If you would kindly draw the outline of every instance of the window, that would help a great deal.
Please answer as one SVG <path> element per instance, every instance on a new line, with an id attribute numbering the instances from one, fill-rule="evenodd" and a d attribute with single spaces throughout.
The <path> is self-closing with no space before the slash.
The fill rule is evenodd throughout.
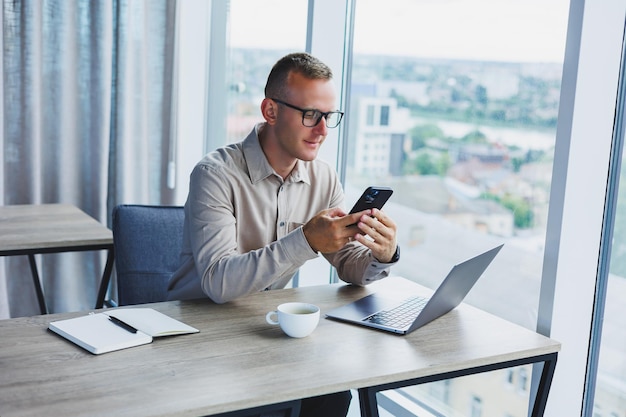
<path id="1" fill-rule="evenodd" d="M 517 386 L 519 394 L 520 393 L 524 394 L 527 392 L 528 388 L 528 373 L 526 368 L 522 367 L 523 368 L 519 368 Z"/>
<path id="2" fill-rule="evenodd" d="M 513 386 L 514 385 L 515 377 L 515 370 L 513 369 L 507 369 L 505 373 L 506 375 L 506 381 L 507 385 Z"/>
<path id="3" fill-rule="evenodd" d="M 445 3 L 398 0 L 388 3 L 365 0 L 340 2 L 317 0 L 307 16 L 307 1 L 238 0 L 210 3 L 231 10 L 229 49 L 221 55 L 210 52 L 210 65 L 228 62 L 228 88 L 208 87 L 216 101 L 212 108 L 228 107 L 229 121 L 254 113 L 255 97 L 247 105 L 242 98 L 251 91 L 237 71 L 252 71 L 246 63 L 235 67 L 229 60 L 236 49 L 275 55 L 270 62 L 287 50 L 306 48 L 329 63 L 350 93 L 340 107 L 349 114 L 336 149 L 327 144 L 322 150 L 331 159 L 346 154 L 337 167 L 345 173 L 346 201 L 356 200 L 365 185 L 393 183 L 397 192 L 385 209 L 404 223 L 399 235 L 403 251 L 402 263 L 393 271 L 430 287 L 435 287 L 451 265 L 478 252 L 478 246 L 507 241 L 504 249 L 466 301 L 530 328 L 547 329 L 569 349 L 561 353 L 546 415 L 578 415 L 578 397 L 582 398 L 588 330 L 572 331 L 571 322 L 588 323 L 594 288 L 587 283 L 595 278 L 598 259 L 594 238 L 599 235 L 595 221 L 607 187 L 603 157 L 614 119 L 613 73 L 618 71 L 616 56 L 622 47 L 624 6 L 614 2 L 584 2 L 573 0 L 568 42 L 573 44 L 565 77 L 561 79 L 569 1 L 496 2 L 487 0 Z M 596 409 L 613 410 L 604 394 L 605 372 L 620 350 L 609 347 L 621 329 L 605 326 L 595 402 Z M 268 23 L 281 34 L 247 44 L 234 34 L 258 36 L 263 33 L 234 18 L 242 13 Z M 355 7 L 353 55 L 349 66 L 339 58 L 352 44 L 336 33 L 349 33 L 349 16 L 340 16 L 345 6 Z M 620 280 L 611 265 L 606 312 L 614 315 Z M 466 408 L 468 388 L 453 379 L 447 389 L 451 403 L 459 389 L 466 390 L 462 408 Z M 496 377 L 498 386 L 516 388 L 516 373 Z M 524 402 L 510 410 L 499 410 L 495 415 L 525 415 Z M 206 124 L 212 127 L 227 118 L 209 110 Z M 541 275 L 558 278 L 554 288 L 542 288 Z M 210 139 L 223 143 L 241 138 L 224 134 Z M 323 28 L 306 41 L 307 19 L 309 28 Z M 290 6 L 296 11 L 289 20 L 279 19 Z M 398 196 L 415 198 L 418 211 Z M 388 106 L 387 125 L 383 125 L 381 106 Z M 487 396 L 503 394 L 496 389 L 480 397 L 489 405 Z M 323 276 L 319 265 L 312 266 L 317 280 Z M 451 237 L 453 244 L 436 238 L 441 234 Z M 526 392 L 532 391 L 529 368 Z M 546 232 L 552 213 L 554 229 Z M 487 46 L 482 52 L 472 48 L 477 45 Z M 379 30 L 367 33 L 374 23 Z M 252 126 L 241 124 L 241 133 Z M 333 32 L 331 39 L 321 32 Z M 546 247 L 552 256 L 544 258 Z M 414 260 L 418 268 L 406 263 Z"/>
<path id="4" fill-rule="evenodd" d="M 368 105 L 367 108 L 366 124 L 367 126 L 371 126 L 374 125 L 374 119 L 375 107 L 372 105 Z"/>
<path id="5" fill-rule="evenodd" d="M 605 226 L 605 244 L 603 249 L 609 261 L 599 275 L 598 292 L 599 305 L 597 307 L 595 337 L 592 350 L 598 353 L 597 373 L 591 372 L 590 383 L 594 387 L 592 396 L 594 414 L 612 417 L 620 415 L 615 412 L 608 413 L 608 410 L 626 410 L 626 392 L 623 387 L 626 382 L 626 347 L 624 336 L 626 332 L 626 324 L 623 319 L 626 309 L 624 302 L 626 294 L 626 170 L 624 162 L 624 127 L 626 103 L 622 96 L 622 100 L 618 105 L 618 116 L 616 132 L 613 140 L 615 152 L 611 181 L 614 185 L 612 193 L 608 196 L 607 211 Z M 621 81 L 621 92 L 625 90 L 626 80 L 624 71 L 622 68 Z M 621 171 L 616 170 L 621 164 Z M 592 357 L 591 363 L 595 364 Z"/>
<path id="6" fill-rule="evenodd" d="M 469 416 L 472 417 L 482 417 L 482 399 L 478 397 L 474 396 L 471 399 Z"/>
<path id="7" fill-rule="evenodd" d="M 358 0 L 355 7 L 354 40 L 347 154 L 355 156 L 347 162 L 345 186 L 347 201 L 355 200 L 365 187 L 374 184 L 391 186 L 395 191 L 384 210 L 395 219 L 402 219 L 397 238 L 402 248 L 402 258 L 393 272 L 432 288 L 438 285 L 453 265 L 504 242 L 505 246 L 465 301 L 531 329 L 536 327 L 559 104 L 569 1 L 552 2 L 546 11 L 543 3 L 456 1 L 450 3 L 398 1 L 384 4 L 374 0 Z M 515 375 L 515 391 L 528 396 L 529 369 L 521 368 Z M 499 377 L 493 390 L 481 398 L 488 403 L 506 390 L 505 377 Z M 527 402 L 512 402 L 501 414 L 521 415 L 526 414 Z M 465 390 L 467 397 L 472 387 L 455 380 L 450 383 L 451 390 Z M 378 109 L 379 126 L 371 125 L 372 105 Z M 365 155 L 363 144 L 376 142 L 376 152 Z M 532 37 L 520 27 L 540 27 Z M 473 413 L 480 413 L 480 398 L 474 398 Z M 532 11 L 536 6 L 544 10 L 540 21 Z M 359 117 L 359 110 L 365 106 L 368 116 Z M 451 396 L 451 402 L 459 401 L 460 396 Z"/>
<path id="8" fill-rule="evenodd" d="M 450 402 L 450 386 L 451 380 L 445 380 L 444 381 L 440 381 L 429 384 L 430 388 L 429 392 L 432 398 L 445 404 Z"/>
<path id="9" fill-rule="evenodd" d="M 383 105 L 382 107 L 381 105 L 380 121 L 380 125 L 383 126 L 388 126 L 389 124 L 389 110 L 390 112 L 389 106 L 387 106 Z"/>
<path id="10" fill-rule="evenodd" d="M 306 25 L 301 23 L 307 21 L 307 0 L 294 1 L 286 0 L 260 1 L 256 0 L 229 0 L 229 29 L 228 34 L 226 76 L 227 80 L 227 103 L 222 105 L 227 111 L 227 139 L 228 143 L 243 140 L 255 124 L 261 121 L 260 104 L 264 94 L 265 81 L 272 66 L 277 60 L 288 52 L 305 50 L 306 41 Z M 283 17 L 290 16 L 289 20 Z"/>

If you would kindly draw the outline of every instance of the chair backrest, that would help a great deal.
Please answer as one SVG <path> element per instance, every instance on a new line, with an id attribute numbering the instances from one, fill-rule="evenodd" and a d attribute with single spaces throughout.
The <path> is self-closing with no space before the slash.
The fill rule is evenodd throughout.
<path id="1" fill-rule="evenodd" d="M 179 264 L 182 241 L 184 214 L 184 209 L 180 206 L 118 205 L 113 210 L 112 221 L 118 296 L 118 306 L 152 302 L 166 301 L 168 280 Z"/>
<path id="2" fill-rule="evenodd" d="M 184 216 L 184 208 L 180 206 L 119 205 L 113 208 L 112 223 L 117 280 L 118 302 L 119 306 L 162 301 L 166 300 L 168 282 L 172 273 L 178 268 L 182 243 Z M 294 417 L 300 414 L 300 402 L 296 400 L 247 410 L 219 414 L 219 417 L 255 417 L 261 415 L 270 417 Z"/>

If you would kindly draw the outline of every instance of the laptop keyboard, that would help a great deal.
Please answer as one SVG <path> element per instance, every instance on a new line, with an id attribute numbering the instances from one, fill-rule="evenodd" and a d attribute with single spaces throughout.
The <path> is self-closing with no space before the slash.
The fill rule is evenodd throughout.
<path id="1" fill-rule="evenodd" d="M 414 296 L 405 300 L 398 306 L 388 310 L 382 310 L 364 319 L 364 321 L 376 324 L 397 328 L 402 328 L 411 324 L 415 319 L 419 313 L 424 307 L 428 300 L 428 298 L 418 296 Z"/>

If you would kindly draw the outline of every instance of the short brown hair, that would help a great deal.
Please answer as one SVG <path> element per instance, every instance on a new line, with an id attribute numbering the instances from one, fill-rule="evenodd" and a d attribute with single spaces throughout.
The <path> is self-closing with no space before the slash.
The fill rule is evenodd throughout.
<path id="1" fill-rule="evenodd" d="M 285 98 L 288 77 L 291 72 L 297 72 L 310 79 L 315 79 L 330 80 L 333 76 L 331 69 L 325 64 L 310 54 L 302 52 L 288 54 L 276 62 L 269 73 L 265 89 L 265 98 Z"/>

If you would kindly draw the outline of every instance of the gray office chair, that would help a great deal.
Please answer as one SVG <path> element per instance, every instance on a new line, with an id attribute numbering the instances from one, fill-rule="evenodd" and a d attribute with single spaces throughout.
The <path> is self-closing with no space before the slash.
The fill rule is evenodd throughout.
<path id="1" fill-rule="evenodd" d="M 112 222 L 118 295 L 117 304 L 120 306 L 165 301 L 167 296 L 167 287 L 170 276 L 179 265 L 179 257 L 181 252 L 184 217 L 184 209 L 180 206 L 119 205 L 113 209 Z M 219 417 L 297 417 L 300 410 L 300 401 L 294 401 L 285 403 L 273 404 L 257 408 L 220 414 Z"/>
<path id="2" fill-rule="evenodd" d="M 165 301 L 167 296 L 167 287 L 170 276 L 179 265 L 179 260 L 182 244 L 182 237 L 184 217 L 184 208 L 179 206 L 119 205 L 114 208 L 112 218 L 112 226 L 114 245 L 118 295 L 117 304 L 121 306 L 126 305 Z"/>

